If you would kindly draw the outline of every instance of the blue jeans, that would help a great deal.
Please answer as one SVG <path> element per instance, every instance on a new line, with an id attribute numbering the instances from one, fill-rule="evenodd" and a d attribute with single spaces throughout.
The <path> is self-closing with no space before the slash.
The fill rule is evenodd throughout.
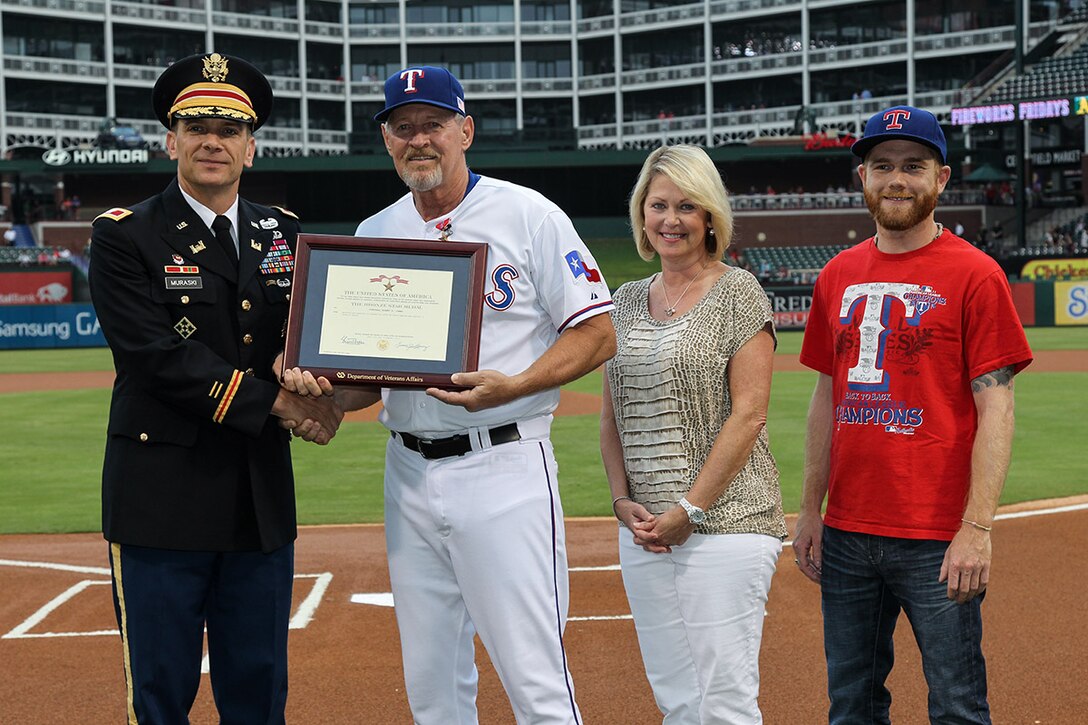
<path id="1" fill-rule="evenodd" d="M 921 653 L 923 670 L 929 688 L 928 709 L 931 723 L 990 723 L 984 658 L 981 649 L 981 595 L 962 605 L 947 598 L 947 585 L 937 581 L 948 542 L 896 538 L 848 532 L 825 526 L 823 532 L 821 589 L 830 704 L 829 721 L 832 725 L 890 723 L 891 695 L 884 683 L 893 666 L 893 633 L 900 611 L 906 612 Z"/>

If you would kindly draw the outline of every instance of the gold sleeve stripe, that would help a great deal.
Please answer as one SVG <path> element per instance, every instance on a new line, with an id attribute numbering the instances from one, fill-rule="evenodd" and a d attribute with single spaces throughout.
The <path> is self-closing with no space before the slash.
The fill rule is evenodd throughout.
<path id="1" fill-rule="evenodd" d="M 127 615 L 123 585 L 121 555 L 121 546 L 115 542 L 110 544 L 113 574 L 120 614 L 120 624 L 125 675 L 127 686 L 127 715 L 129 725 L 139 725 L 134 710 L 133 682 L 127 625 Z"/>
<path id="2" fill-rule="evenodd" d="M 217 423 L 222 423 L 232 402 L 233 398 L 237 391 L 241 381 L 245 374 L 240 371 L 235 370 L 232 375 L 222 399 L 213 417 L 213 421 Z"/>
<path id="3" fill-rule="evenodd" d="M 215 381 L 212 386 L 211 390 L 209 392 L 209 397 L 218 398 L 223 389 L 223 385 L 220 381 Z"/>

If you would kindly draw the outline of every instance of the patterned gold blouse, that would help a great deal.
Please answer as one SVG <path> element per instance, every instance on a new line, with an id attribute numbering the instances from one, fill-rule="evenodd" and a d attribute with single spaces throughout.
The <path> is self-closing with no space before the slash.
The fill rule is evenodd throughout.
<path id="1" fill-rule="evenodd" d="M 647 302 L 652 277 L 622 285 L 613 297 L 615 308 L 612 317 L 617 332 L 618 352 L 606 367 L 631 497 L 656 515 L 665 512 L 690 490 L 731 410 L 727 366 L 732 356 L 773 319 L 768 299 L 753 275 L 736 267 L 728 269 L 691 311 L 663 322 L 650 316 Z M 759 433 L 748 461 L 723 494 L 707 511 L 707 520 L 694 530 L 702 534 L 757 533 L 784 538 L 786 533 L 777 468 L 769 448 L 766 428 Z"/>

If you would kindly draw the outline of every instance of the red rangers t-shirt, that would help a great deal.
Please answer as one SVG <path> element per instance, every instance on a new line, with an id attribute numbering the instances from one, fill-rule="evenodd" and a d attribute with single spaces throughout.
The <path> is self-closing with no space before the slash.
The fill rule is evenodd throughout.
<path id="1" fill-rule="evenodd" d="M 977 420 L 970 380 L 1010 364 L 1018 372 L 1033 358 L 1014 306 L 1006 276 L 994 260 L 947 230 L 922 249 L 902 254 L 883 254 L 870 239 L 837 255 L 820 273 L 814 292 L 800 358 L 802 364 L 833 377 L 834 414 L 826 524 L 849 531 L 913 539 L 951 540 L 960 527 L 970 481 L 970 460 Z"/>

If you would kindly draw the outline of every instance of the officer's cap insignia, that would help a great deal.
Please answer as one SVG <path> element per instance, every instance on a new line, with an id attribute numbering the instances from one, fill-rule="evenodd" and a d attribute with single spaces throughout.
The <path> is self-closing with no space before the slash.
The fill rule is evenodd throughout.
<path id="1" fill-rule="evenodd" d="M 261 228 L 265 230 L 269 230 L 277 228 L 279 224 L 278 220 L 272 217 L 262 219 L 258 222 Z"/>
<path id="2" fill-rule="evenodd" d="M 152 91 L 152 106 L 159 121 L 169 130 L 178 119 L 221 118 L 252 125 L 254 131 L 267 121 L 272 108 L 272 89 L 267 79 L 259 70 L 242 58 L 219 53 L 191 55 L 174 62 L 161 73 Z"/>
<path id="3" fill-rule="evenodd" d="M 289 210 L 281 206 L 271 205 L 271 208 L 275 209 L 285 215 L 298 220 L 299 218 L 296 214 Z"/>
<path id="4" fill-rule="evenodd" d="M 177 230 L 181 230 L 186 229 L 188 225 L 187 222 L 183 221 L 176 225 Z"/>
<path id="5" fill-rule="evenodd" d="M 203 59 L 204 67 L 202 73 L 205 78 L 213 82 L 221 82 L 228 76 L 228 59 L 217 53 L 213 53 Z"/>
<path id="6" fill-rule="evenodd" d="M 186 317 L 182 317 L 174 326 L 174 328 L 182 338 L 188 338 L 197 330 L 196 326 Z"/>
<path id="7" fill-rule="evenodd" d="M 196 254 L 206 249 L 206 246 L 202 240 L 194 244 L 190 245 L 190 249 L 193 254 Z"/>
<path id="8" fill-rule="evenodd" d="M 262 244 L 257 241 L 250 239 L 251 248 L 259 252 L 263 250 Z"/>
<path id="9" fill-rule="evenodd" d="M 119 221 L 134 213 L 131 210 L 123 208 L 113 208 L 100 214 L 93 220 L 96 221 L 101 218 L 108 218 L 115 221 Z"/>

